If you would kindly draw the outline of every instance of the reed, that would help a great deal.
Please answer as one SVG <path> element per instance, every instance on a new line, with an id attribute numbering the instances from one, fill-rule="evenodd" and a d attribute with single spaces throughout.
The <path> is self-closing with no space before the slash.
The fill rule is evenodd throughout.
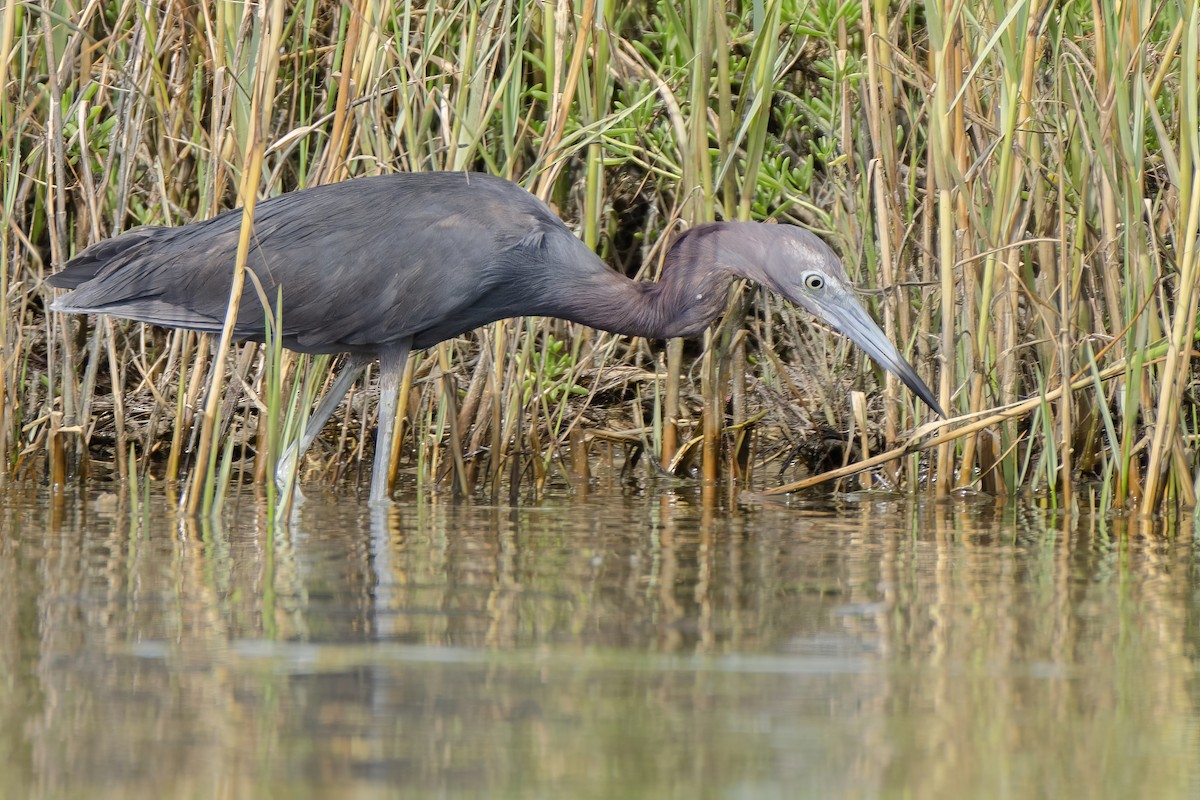
<path id="1" fill-rule="evenodd" d="M 870 484 L 1041 496 L 1066 509 L 1082 502 L 1147 514 L 1196 505 L 1196 365 L 1200 196 L 1197 5 L 1072 2 L 857 4 L 779 0 L 740 4 L 619 4 L 611 0 L 419 4 L 306 0 L 293 4 L 3 3 L 0 27 L 0 441 L 8 477 L 29 478 L 51 465 L 117 478 L 190 477 L 189 504 L 216 503 L 216 486 L 194 490 L 208 473 L 235 490 L 265 480 L 316 386 L 313 362 L 261 348 L 239 354 L 192 334 L 47 316 L 42 278 L 84 245 L 137 224 L 181 224 L 248 200 L 330 181 L 391 170 L 478 169 L 512 178 L 546 199 L 614 268 L 652 280 L 673 231 L 714 217 L 797 220 L 823 233 L 846 258 L 885 327 L 962 422 L 938 432 L 932 454 L 908 437 L 924 417 L 904 391 L 793 311 L 741 286 L 731 294 L 728 317 L 699 346 L 622 339 L 553 320 L 502 323 L 411 359 L 411 383 L 394 413 L 409 435 L 392 460 L 404 479 L 499 497 L 571 484 L 574 460 L 563 452 L 599 436 L 640 446 L 708 480 L 766 486 L 792 452 L 825 440 L 827 425 L 872 460 Z M 335 457 L 307 465 L 334 480 L 359 473 L 372 422 L 353 403 L 327 433 Z M 852 425 L 852 391 L 867 391 L 867 430 Z M 820 480 L 784 469 L 782 482 Z"/>

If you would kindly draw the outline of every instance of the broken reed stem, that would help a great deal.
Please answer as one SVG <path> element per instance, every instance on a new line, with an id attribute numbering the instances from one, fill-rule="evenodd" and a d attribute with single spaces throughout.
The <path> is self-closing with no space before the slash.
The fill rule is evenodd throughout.
<path id="1" fill-rule="evenodd" d="M 1064 392 L 1061 386 L 1042 395 L 1029 398 L 1004 409 L 991 409 L 945 420 L 937 420 L 926 423 L 914 431 L 906 443 L 872 457 L 798 481 L 759 492 L 763 495 L 774 495 L 791 493 L 867 470 L 924 450 L 943 447 L 1001 423 L 1032 413 L 1048 402 L 1059 399 Z M 914 441 L 929 432 L 939 430 L 962 420 L 977 416 L 981 413 L 988 414 L 964 426 L 936 436 L 923 442 Z M 1123 375 L 1124 364 L 1118 364 L 1098 374 L 1102 382 Z M 1074 381 L 1070 386 L 1070 391 L 1077 391 L 1092 385 L 1096 378 L 1090 374 Z"/>

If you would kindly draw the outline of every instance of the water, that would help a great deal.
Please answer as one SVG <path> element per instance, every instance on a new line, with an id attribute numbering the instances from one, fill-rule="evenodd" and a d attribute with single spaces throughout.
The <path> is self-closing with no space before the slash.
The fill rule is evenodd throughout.
<path id="1" fill-rule="evenodd" d="M 0 489 L 0 797 L 284 797 L 877 798 L 1186 797 L 1200 794 L 1195 664 L 1200 632 L 1200 560 L 1190 536 L 1154 537 L 1088 517 L 1068 521 L 1050 512 L 974 499 L 941 503 L 875 495 L 705 508 L 690 489 L 553 498 L 524 508 L 490 507 L 424 495 L 375 514 L 353 499 L 311 497 L 294 524 L 272 535 L 259 508 L 247 500 L 210 526 L 181 521 L 160 489 L 135 509 L 128 498 L 94 492 L 52 498 L 40 487 Z"/>

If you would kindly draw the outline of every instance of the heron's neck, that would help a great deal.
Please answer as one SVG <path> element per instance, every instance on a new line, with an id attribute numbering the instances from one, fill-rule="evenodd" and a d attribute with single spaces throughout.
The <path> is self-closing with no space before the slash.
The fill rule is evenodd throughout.
<path id="1" fill-rule="evenodd" d="M 586 291 L 576 293 L 571 302 L 571 313 L 561 315 L 575 321 L 618 334 L 658 339 L 695 336 L 701 333 L 725 307 L 730 283 L 736 277 L 756 278 L 762 255 L 754 249 L 758 244 L 727 235 L 730 226 L 739 223 L 714 223 L 689 230 L 669 251 L 659 281 L 655 283 L 637 282 L 610 270 L 596 276 L 596 282 Z"/>

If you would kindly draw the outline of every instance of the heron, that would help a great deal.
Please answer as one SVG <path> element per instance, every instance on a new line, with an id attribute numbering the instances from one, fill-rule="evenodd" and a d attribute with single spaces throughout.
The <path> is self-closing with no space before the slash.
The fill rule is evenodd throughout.
<path id="1" fill-rule="evenodd" d="M 499 320 L 519 316 L 555 317 L 621 335 L 660 339 L 698 336 L 723 311 L 731 281 L 741 278 L 769 288 L 849 338 L 939 415 L 944 415 L 932 391 L 861 306 L 839 257 L 817 235 L 795 225 L 727 221 L 696 225 L 682 232 L 668 249 L 658 282 L 638 282 L 608 267 L 538 198 L 513 182 L 482 173 L 425 172 L 364 177 L 287 193 L 256 203 L 248 268 L 257 279 L 246 281 L 233 334 L 241 340 L 264 341 L 267 313 L 254 282 L 259 284 L 270 303 L 282 302 L 282 345 L 301 354 L 347 354 L 346 364 L 313 414 L 296 446 L 301 458 L 361 373 L 377 358 L 380 364 L 380 402 L 370 497 L 373 504 L 389 499 L 387 475 L 395 428 L 394 411 L 408 354 Z M 88 247 L 47 280 L 53 287 L 73 290 L 52 301 L 52 311 L 77 314 L 104 314 L 165 327 L 219 334 L 225 320 L 242 219 L 237 208 L 203 221 L 177 227 L 140 227 Z M 284 482 L 286 465 L 297 459 L 285 457 L 275 479 Z"/>

